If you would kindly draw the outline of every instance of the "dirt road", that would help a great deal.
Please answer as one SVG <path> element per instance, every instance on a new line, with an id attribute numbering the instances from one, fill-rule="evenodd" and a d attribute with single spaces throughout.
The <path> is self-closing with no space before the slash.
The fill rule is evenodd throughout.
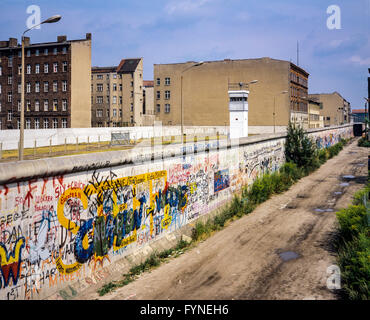
<path id="1" fill-rule="evenodd" d="M 336 156 L 311 175 L 302 179 L 283 194 L 275 196 L 258 207 L 250 214 L 234 222 L 191 250 L 148 273 L 144 273 L 139 279 L 102 297 L 89 295 L 86 299 L 118 300 L 123 299 L 301 299 L 338 299 L 326 286 L 328 266 L 335 264 L 335 257 L 330 244 L 336 229 L 336 220 L 335 211 L 350 204 L 352 195 L 365 184 L 367 173 L 367 149 L 357 147 L 357 139 Z M 354 175 L 354 179 L 343 179 L 342 175 Z"/>

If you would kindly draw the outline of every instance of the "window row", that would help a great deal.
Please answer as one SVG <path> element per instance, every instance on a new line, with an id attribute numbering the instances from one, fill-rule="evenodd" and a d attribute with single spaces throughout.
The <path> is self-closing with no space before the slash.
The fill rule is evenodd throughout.
<path id="1" fill-rule="evenodd" d="M 171 78 L 169 77 L 165 77 L 164 80 L 164 85 L 167 85 L 165 86 L 171 85 Z M 156 85 L 159 86 L 160 86 L 161 82 L 161 79 L 160 78 L 156 78 Z"/>
<path id="2" fill-rule="evenodd" d="M 308 86 L 308 82 L 307 79 L 301 77 L 295 73 L 293 72 L 291 72 L 290 75 L 290 80 L 302 85 L 306 87 Z"/>
<path id="3" fill-rule="evenodd" d="M 164 107 L 165 107 L 164 110 L 165 113 L 169 113 L 170 111 L 170 104 L 165 104 Z M 156 106 L 156 113 L 160 113 L 161 111 L 161 106 L 162 105 L 158 104 Z"/>
<path id="4" fill-rule="evenodd" d="M 41 83 L 38 81 L 36 81 L 33 87 L 34 93 L 40 93 L 41 91 Z M 49 82 L 45 80 L 42 84 L 44 93 L 48 93 L 50 89 L 49 86 Z M 31 82 L 26 82 L 25 87 L 25 92 L 28 93 L 32 93 L 32 87 Z M 63 92 L 67 92 L 67 81 L 62 79 L 61 84 L 61 91 Z M 58 81 L 53 81 L 52 84 L 52 92 L 58 92 Z M 8 102 L 12 102 L 12 92 L 8 92 Z M 21 85 L 20 83 L 18 84 L 17 93 L 20 94 L 21 92 Z M 0 83 L 0 95 L 2 92 L 2 88 Z"/>
<path id="5" fill-rule="evenodd" d="M 120 92 L 123 88 L 121 83 L 119 85 L 117 88 L 117 84 L 116 83 L 113 83 L 112 87 L 112 91 L 117 91 L 117 89 L 118 87 Z M 96 87 L 96 91 L 98 92 L 102 92 L 103 90 L 103 84 L 97 84 Z M 106 84 L 106 90 L 109 91 L 110 91 L 110 84 Z M 95 85 L 91 84 L 91 92 L 95 91 L 94 90 L 94 86 Z M 131 82 L 131 87 L 133 87 L 133 82 Z M 141 87 L 140 88 L 141 90 Z"/>
<path id="6" fill-rule="evenodd" d="M 97 74 L 96 77 L 97 80 L 103 80 L 104 76 L 103 74 Z M 113 79 L 117 79 L 117 74 L 115 73 L 113 73 L 112 76 Z M 110 74 L 106 74 L 106 79 L 109 80 L 110 76 Z M 120 79 L 122 79 L 122 74 L 119 74 L 118 77 Z M 94 78 L 94 74 L 91 75 L 91 80 L 95 79 Z"/>
<path id="7" fill-rule="evenodd" d="M 32 73 L 34 69 L 34 74 L 40 74 L 41 68 L 42 65 L 42 70 L 44 74 L 48 74 L 49 72 L 49 63 L 45 63 L 41 65 L 39 63 L 35 63 L 37 64 L 34 64 L 33 69 L 31 64 L 26 64 L 25 74 L 32 74 Z M 60 72 L 59 67 L 59 63 L 57 62 L 53 62 L 55 63 L 50 64 L 53 73 L 57 73 Z M 63 61 L 61 65 L 61 71 L 63 72 L 67 72 L 68 70 L 68 65 L 67 61 Z M 18 64 L 18 75 L 21 75 L 22 71 L 22 66 Z M 11 76 L 8 76 L 8 84 L 11 84 Z M 2 68 L 0 65 L 0 76 L 2 76 Z"/>
<path id="8" fill-rule="evenodd" d="M 171 96 L 171 92 L 168 90 L 167 89 L 164 93 L 164 98 L 165 100 L 169 100 Z M 157 100 L 161 99 L 161 91 L 156 91 L 156 98 Z"/>
<path id="9" fill-rule="evenodd" d="M 26 118 L 25 121 L 25 129 L 41 129 L 41 128 L 45 129 L 54 128 L 52 129 L 61 128 L 67 128 L 68 122 L 67 118 L 62 118 L 59 122 L 59 118 L 46 119 L 48 118 L 34 118 L 33 120 L 33 124 L 30 118 Z M 12 121 L 12 115 L 8 114 L 7 121 Z M 20 121 L 21 120 L 17 119 L 17 129 L 20 129 Z M 0 120 L 0 129 L 2 128 L 1 124 L 2 124 L 1 118 Z M 8 119 L 11 118 L 11 120 Z"/>
<path id="10" fill-rule="evenodd" d="M 49 104 L 49 99 L 42 100 L 44 101 L 36 100 L 34 101 L 33 106 L 30 100 L 26 100 L 25 103 L 25 111 L 28 112 L 32 111 L 39 112 L 40 110 L 47 111 L 60 111 L 60 107 L 59 100 L 57 99 L 50 100 L 50 107 Z M 62 99 L 61 102 L 61 111 L 67 111 L 68 107 L 68 103 L 67 99 Z M 19 99 L 17 102 L 17 107 L 19 113 L 21 110 L 21 102 Z M 0 113 L 2 110 L 2 106 L 0 101 Z M 51 107 L 51 109 L 48 108 Z"/>

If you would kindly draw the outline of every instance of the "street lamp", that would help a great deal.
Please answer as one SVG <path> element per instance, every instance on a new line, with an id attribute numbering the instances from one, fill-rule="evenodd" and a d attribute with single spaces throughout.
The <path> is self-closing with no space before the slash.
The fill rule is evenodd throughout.
<path id="1" fill-rule="evenodd" d="M 61 15 L 55 15 L 51 17 L 32 27 L 24 31 L 22 35 L 21 50 L 22 50 L 21 55 L 21 104 L 20 125 L 19 151 L 19 157 L 18 155 L 19 160 L 23 160 L 24 156 L 24 74 L 25 76 L 24 69 L 24 37 L 25 33 L 38 26 L 45 23 L 53 23 L 57 22 L 61 19 Z"/>
<path id="2" fill-rule="evenodd" d="M 199 62 L 195 63 L 182 71 L 181 74 L 181 89 L 180 96 L 181 102 L 180 100 L 181 122 L 181 142 L 183 142 L 183 73 L 190 69 L 194 67 L 200 66 L 201 65 L 205 63 L 202 61 Z"/>
<path id="3" fill-rule="evenodd" d="M 276 95 L 274 95 L 274 108 L 273 115 L 274 131 L 274 135 L 275 133 L 275 125 L 276 127 L 275 123 L 276 107 Z M 280 91 L 279 95 L 281 94 L 285 94 L 289 92 L 285 90 L 281 92 Z"/>

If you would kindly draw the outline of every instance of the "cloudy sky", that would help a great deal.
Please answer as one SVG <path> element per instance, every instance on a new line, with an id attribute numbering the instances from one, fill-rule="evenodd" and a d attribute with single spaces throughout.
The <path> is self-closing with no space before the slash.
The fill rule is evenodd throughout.
<path id="1" fill-rule="evenodd" d="M 310 73 L 309 86 L 309 93 L 317 93 L 337 91 L 351 102 L 352 107 L 363 107 L 367 90 L 368 67 L 370 69 L 370 0 L 192 0 L 65 0 L 61 1 L 49 0 L 1 0 L 0 23 L 0 41 L 15 37 L 19 39 L 25 28 L 28 17 L 27 6 L 36 5 L 41 8 L 41 20 L 55 14 L 61 14 L 63 18 L 56 24 L 45 25 L 39 30 L 32 30 L 28 34 L 33 42 L 55 41 L 57 35 L 65 34 L 70 39 L 84 38 L 87 32 L 92 32 L 92 64 L 100 66 L 117 65 L 122 57 L 144 57 L 144 78 L 148 80 L 153 79 L 153 64 L 192 61 L 201 61 L 269 57 L 297 62 L 297 40 L 299 44 L 299 65 Z M 326 20 L 332 15 L 326 11 L 330 5 L 337 5 L 340 9 L 340 29 L 328 29 Z"/>

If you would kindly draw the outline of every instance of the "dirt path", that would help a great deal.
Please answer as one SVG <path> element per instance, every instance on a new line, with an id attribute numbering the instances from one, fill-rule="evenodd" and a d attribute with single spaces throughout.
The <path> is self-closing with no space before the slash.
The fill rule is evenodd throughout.
<path id="1" fill-rule="evenodd" d="M 327 162 L 316 172 L 302 179 L 283 194 L 275 196 L 261 205 L 252 213 L 234 222 L 191 250 L 148 273 L 144 273 L 139 279 L 102 297 L 95 294 L 79 299 L 101 299 L 105 300 L 132 299 L 311 299 L 337 299 L 335 295 L 326 288 L 327 268 L 335 263 L 335 256 L 331 249 L 330 243 L 336 229 L 336 220 L 335 211 L 350 204 L 353 193 L 364 186 L 367 174 L 367 149 L 357 147 L 357 138 L 337 156 Z M 291 251 L 299 255 L 295 259 L 284 261 L 278 253 Z M 342 175 L 352 175 L 356 178 L 344 182 Z M 341 184 L 348 181 L 349 185 Z"/>

